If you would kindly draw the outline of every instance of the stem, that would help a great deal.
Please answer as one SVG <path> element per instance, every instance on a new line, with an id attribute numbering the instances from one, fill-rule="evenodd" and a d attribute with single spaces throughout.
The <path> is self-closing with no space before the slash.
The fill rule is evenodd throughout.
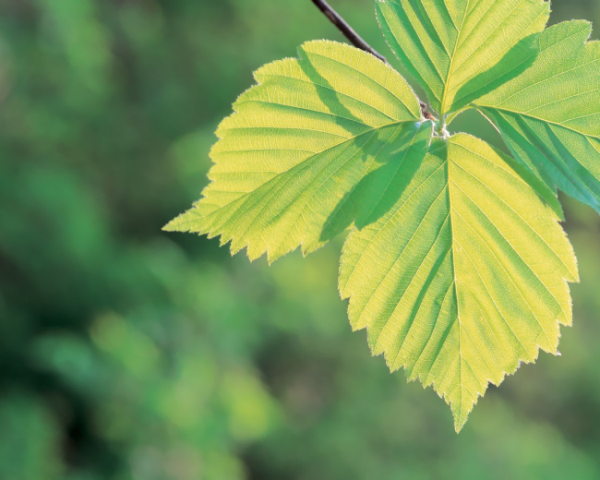
<path id="1" fill-rule="evenodd" d="M 353 45 L 358 48 L 371 54 L 385 63 L 387 63 L 386 58 L 375 50 L 351 28 L 347 22 L 324 0 L 312 0 L 313 2 Z M 437 120 L 428 110 L 428 105 L 420 100 L 419 102 L 423 117 L 428 120 L 436 121 Z"/>
<path id="2" fill-rule="evenodd" d="M 375 50 L 351 28 L 335 10 L 324 0 L 312 0 L 313 2 L 325 15 L 345 36 L 354 46 L 369 53 L 370 53 L 385 63 L 387 63 L 387 59 Z"/>

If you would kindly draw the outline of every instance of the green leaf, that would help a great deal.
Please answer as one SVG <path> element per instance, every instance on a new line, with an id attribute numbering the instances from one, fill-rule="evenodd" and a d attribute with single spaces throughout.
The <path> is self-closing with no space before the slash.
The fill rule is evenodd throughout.
<path id="1" fill-rule="evenodd" d="M 376 2 L 379 22 L 387 41 L 406 69 L 425 89 L 432 107 L 442 116 L 460 109 L 476 98 L 488 92 L 524 70 L 535 58 L 536 34 L 542 31 L 549 17 L 550 7 L 548 2 L 540 0 L 380 0 Z"/>
<path id="2" fill-rule="evenodd" d="M 404 79 L 390 67 L 369 54 L 347 45 L 325 41 L 305 43 L 299 50 L 300 59 L 288 59 L 267 65 L 256 72 L 255 77 L 259 85 L 242 94 L 234 105 L 236 113 L 223 122 L 217 132 L 221 139 L 213 148 L 211 156 L 215 164 L 208 174 L 212 182 L 203 192 L 204 197 L 188 212 L 171 222 L 165 229 L 209 234 L 210 238 L 221 234 L 222 244 L 232 240 L 232 253 L 248 246 L 248 255 L 252 260 L 267 252 L 270 262 L 302 245 L 303 253 L 313 251 L 360 215 L 386 186 L 388 172 L 404 161 L 417 161 L 425 155 L 431 138 L 432 123 L 422 121 L 418 100 Z"/>
<path id="3" fill-rule="evenodd" d="M 600 42 L 586 42 L 591 32 L 591 24 L 583 21 L 571 21 L 549 28 L 540 36 L 540 53 L 534 65 L 518 77 L 475 102 L 479 109 L 496 125 L 512 152 L 551 186 L 600 211 Z"/>
<path id="4" fill-rule="evenodd" d="M 578 278 L 575 256 L 558 221 L 560 216 L 546 200 L 552 196 L 541 182 L 530 184 L 523 179 L 514 160 L 502 156 L 482 141 L 461 133 L 446 141 L 436 140 L 414 176 L 399 168 L 396 181 L 401 193 L 387 213 L 362 229 L 351 233 L 343 249 L 339 289 L 344 298 L 350 298 L 349 315 L 354 330 L 367 328 L 370 347 L 375 355 L 383 354 L 392 371 L 404 367 L 410 380 L 419 378 L 425 386 L 431 385 L 451 405 L 457 431 L 462 428 L 479 395 L 483 395 L 489 382 L 497 385 L 523 362 L 535 362 L 539 349 L 556 354 L 559 337 L 559 324 L 570 325 L 572 320 L 568 282 Z"/>

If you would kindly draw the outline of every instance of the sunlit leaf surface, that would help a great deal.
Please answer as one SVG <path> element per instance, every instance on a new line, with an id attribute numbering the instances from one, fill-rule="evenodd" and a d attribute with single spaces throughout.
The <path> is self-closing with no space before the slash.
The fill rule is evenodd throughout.
<path id="1" fill-rule="evenodd" d="M 548 19 L 550 8 L 549 2 L 535 0 L 376 0 L 378 18 L 387 41 L 406 69 L 425 89 L 432 107 L 442 115 L 462 108 L 469 102 L 496 87 L 525 69 L 535 58 L 536 34 L 542 31 Z"/>
<path id="2" fill-rule="evenodd" d="M 483 395 L 489 382 L 499 384 L 507 373 L 514 372 L 521 361 L 534 362 L 539 348 L 556 353 L 559 336 L 559 324 L 571 325 L 571 306 L 567 282 L 577 280 L 576 262 L 571 248 L 558 222 L 560 218 L 552 206 L 551 194 L 541 182 L 527 183 L 520 174 L 522 169 L 478 139 L 461 133 L 446 142 L 437 140 L 413 177 L 406 171 L 398 171 L 400 195 L 385 215 L 363 229 L 352 233 L 345 244 L 341 265 L 340 290 L 343 297 L 350 297 L 349 316 L 354 329 L 367 328 L 369 343 L 374 354 L 384 354 L 390 369 L 406 368 L 409 379 L 419 378 L 425 385 L 430 385 L 451 404 L 457 430 L 461 429 L 479 395 Z"/>
<path id="3" fill-rule="evenodd" d="M 232 241 L 233 253 L 247 246 L 250 258 L 256 258 L 267 252 L 271 261 L 302 245 L 305 252 L 313 250 L 325 242 L 324 227 L 330 232 L 342 221 L 353 221 L 352 213 L 358 214 L 374 201 L 369 195 L 385 189 L 389 171 L 397 164 L 424 156 L 431 137 L 432 123 L 422 123 L 418 100 L 408 85 L 398 73 L 371 55 L 345 45 L 332 42 L 320 41 L 306 44 L 299 50 L 300 59 L 287 59 L 262 67 L 255 75 L 259 85 L 244 93 L 234 104 L 235 114 L 224 121 L 217 132 L 221 139 L 211 151 L 215 165 L 208 174 L 212 181 L 195 208 L 173 221 L 167 228 L 222 236 L 222 242 Z"/>

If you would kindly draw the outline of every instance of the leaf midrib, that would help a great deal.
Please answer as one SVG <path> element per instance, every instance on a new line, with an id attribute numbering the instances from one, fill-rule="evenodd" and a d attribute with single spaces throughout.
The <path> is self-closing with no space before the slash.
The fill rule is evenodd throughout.
<path id="1" fill-rule="evenodd" d="M 261 188 L 265 188 L 269 184 L 278 180 L 284 175 L 297 168 L 301 169 L 306 167 L 306 162 L 313 160 L 318 156 L 343 145 L 348 144 L 363 136 L 374 133 L 385 128 L 388 128 L 400 125 L 404 123 L 411 123 L 404 121 L 397 121 L 381 126 L 372 128 L 366 131 L 323 149 L 308 156 L 295 165 L 281 172 L 254 190 L 250 191 L 213 211 L 206 215 L 207 217 L 213 215 L 235 203 L 246 200 L 251 195 Z"/>
<path id="2" fill-rule="evenodd" d="M 440 105 L 440 116 L 443 117 L 446 115 L 446 103 L 448 92 L 449 92 L 448 83 L 453 71 L 453 65 L 459 45 L 461 44 L 461 38 L 464 27 L 465 20 L 468 12 L 471 0 L 467 0 L 467 4 L 466 4 L 459 30 L 458 31 L 456 40 L 450 60 L 448 71 L 444 84 L 444 90 L 442 95 L 442 99 Z"/>

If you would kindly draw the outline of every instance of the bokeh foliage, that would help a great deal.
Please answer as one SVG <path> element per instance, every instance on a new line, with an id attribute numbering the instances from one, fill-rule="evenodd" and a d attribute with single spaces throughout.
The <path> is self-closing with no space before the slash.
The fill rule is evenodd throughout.
<path id="1" fill-rule="evenodd" d="M 229 113 L 231 102 L 252 83 L 251 72 L 266 62 L 295 54 L 295 46 L 314 38 L 342 39 L 308 0 L 226 0 L 2 0 L 0 8 L 0 298 L 0 478 L 15 480 L 116 480 L 357 479 L 600 479 L 600 296 L 600 221 L 592 210 L 567 200 L 567 229 L 579 258 L 582 284 L 573 286 L 575 328 L 563 329 L 560 358 L 542 354 L 536 367 L 524 366 L 498 390 L 492 388 L 459 437 L 453 433 L 451 417 L 441 400 L 425 393 L 417 383 L 406 384 L 400 372 L 390 376 L 382 359 L 370 359 L 363 333 L 352 334 L 336 288 L 339 243 L 327 247 L 302 260 L 296 252 L 268 267 L 264 259 L 251 265 L 241 254 L 233 258 L 216 241 L 163 233 L 159 228 L 199 196 L 209 166 L 208 153 L 218 121 Z M 391 58 L 377 29 L 371 0 L 341 0 L 335 5 L 377 49 Z M 582 17 L 600 22 L 600 8 L 594 0 L 555 2 L 552 22 Z M 455 123 L 499 146 L 499 135 L 470 113 Z"/>

